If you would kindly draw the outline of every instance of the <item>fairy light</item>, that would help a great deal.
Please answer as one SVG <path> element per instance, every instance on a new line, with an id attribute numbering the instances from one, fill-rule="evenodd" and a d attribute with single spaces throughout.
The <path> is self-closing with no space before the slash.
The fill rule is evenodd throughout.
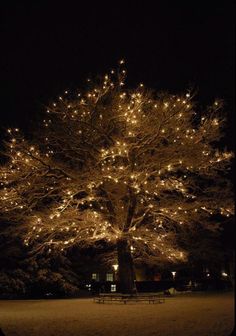
<path id="1" fill-rule="evenodd" d="M 69 98 L 67 90 L 47 109 L 48 116 L 43 121 L 44 128 L 42 142 L 32 145 L 22 138 L 18 129 L 8 129 L 9 143 L 9 164 L 1 166 L 0 175 L 1 190 L 0 195 L 1 204 L 0 209 L 7 217 L 16 220 L 23 216 L 28 226 L 28 233 L 24 241 L 27 246 L 41 244 L 41 248 L 51 252 L 56 248 L 64 252 L 73 245 L 89 246 L 98 241 L 106 241 L 115 246 L 119 238 L 127 239 L 131 248 L 133 257 L 144 255 L 148 249 L 151 255 L 171 261 L 186 259 L 186 253 L 178 248 L 173 228 L 178 225 L 182 228 L 200 221 L 210 218 L 216 214 L 226 217 L 232 216 L 233 208 L 227 198 L 213 200 L 192 190 L 191 184 L 197 183 L 194 176 L 201 175 L 207 177 L 211 170 L 213 176 L 226 167 L 233 155 L 227 152 L 219 152 L 212 146 L 213 140 L 218 138 L 221 121 L 215 114 L 203 116 L 197 126 L 193 120 L 194 113 L 190 93 L 178 97 L 167 94 L 160 98 L 153 94 L 141 83 L 136 90 L 125 90 L 125 79 L 124 60 L 120 60 L 120 71 L 116 78 L 114 70 L 103 76 L 100 83 L 94 83 L 89 79 L 89 91 L 77 93 L 75 98 Z M 213 105 L 217 111 L 218 103 Z M 131 219 L 126 215 L 132 213 Z M 50 205 L 41 206 L 46 203 Z"/>

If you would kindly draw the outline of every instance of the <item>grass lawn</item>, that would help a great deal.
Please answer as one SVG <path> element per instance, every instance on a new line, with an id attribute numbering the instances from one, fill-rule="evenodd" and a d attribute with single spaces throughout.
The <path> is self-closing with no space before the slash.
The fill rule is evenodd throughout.
<path id="1" fill-rule="evenodd" d="M 92 299 L 45 300 L 24 300 L 15 301 L 0 300 L 0 326 L 6 336 L 67 336 L 133 336 L 131 335 L 141 336 L 229 336 L 233 330 L 234 324 L 234 296 L 232 292 L 225 293 L 194 293 L 177 295 L 176 297 L 167 298 L 165 304 L 150 304 L 146 303 L 130 304 L 99 304 L 93 303 Z"/>

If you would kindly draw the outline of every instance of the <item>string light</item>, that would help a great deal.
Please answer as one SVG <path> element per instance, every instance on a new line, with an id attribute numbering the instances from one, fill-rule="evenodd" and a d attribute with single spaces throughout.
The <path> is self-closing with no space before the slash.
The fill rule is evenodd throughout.
<path id="1" fill-rule="evenodd" d="M 18 129 L 7 129 L 10 140 L 8 146 L 9 163 L 1 166 L 0 175 L 1 188 L 0 193 L 0 209 L 7 217 L 17 221 L 23 217 L 28 229 L 24 243 L 28 246 L 40 246 L 39 250 L 45 249 L 49 252 L 56 248 L 63 252 L 72 245 L 89 246 L 98 241 L 105 241 L 115 246 L 118 239 L 126 239 L 132 247 L 133 257 L 149 254 L 154 257 L 167 259 L 171 261 L 186 259 L 186 252 L 178 248 L 175 228 L 178 224 L 181 231 L 185 227 L 200 221 L 208 227 L 208 221 L 216 214 L 227 217 L 233 215 L 233 208 L 228 197 L 213 199 L 199 192 L 201 179 L 209 178 L 209 172 L 216 177 L 218 172 L 225 169 L 233 155 L 228 152 L 219 152 L 212 145 L 214 139 L 218 140 L 221 121 L 214 113 L 203 116 L 197 126 L 192 108 L 190 93 L 178 97 L 167 94 L 158 98 L 140 84 L 136 90 L 124 90 L 126 71 L 121 69 L 116 78 L 114 70 L 102 77 L 101 83 L 94 83 L 88 79 L 90 89 L 83 93 L 77 93 L 75 98 L 69 99 L 67 90 L 47 110 L 47 117 L 43 121 L 44 127 L 42 140 L 32 144 L 21 137 Z M 211 193 L 224 192 L 215 185 Z M 118 62 L 123 68 L 124 60 Z M 214 106 L 219 108 L 215 101 Z"/>

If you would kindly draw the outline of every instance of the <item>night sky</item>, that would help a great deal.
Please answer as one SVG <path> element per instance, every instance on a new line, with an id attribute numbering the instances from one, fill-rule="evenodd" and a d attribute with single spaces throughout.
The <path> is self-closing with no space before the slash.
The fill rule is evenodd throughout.
<path id="1" fill-rule="evenodd" d="M 86 85 L 86 78 L 103 73 L 115 67 L 122 57 L 126 60 L 128 72 L 128 85 L 133 86 L 141 82 L 155 89 L 177 93 L 193 87 L 198 91 L 197 98 L 201 106 L 212 103 L 215 98 L 223 98 L 226 104 L 225 109 L 229 117 L 227 144 L 233 146 L 234 99 L 234 1 L 160 1 L 129 2 L 112 1 L 110 5 L 101 5 L 100 1 L 81 6 L 78 0 L 76 6 L 68 1 L 60 5 L 55 1 L 14 2 L 1 3 L 0 34 L 1 48 L 0 59 L 2 88 L 1 93 L 1 139 L 6 127 L 17 126 L 27 130 L 31 121 L 35 120 L 48 103 L 67 89 L 77 89 Z"/>

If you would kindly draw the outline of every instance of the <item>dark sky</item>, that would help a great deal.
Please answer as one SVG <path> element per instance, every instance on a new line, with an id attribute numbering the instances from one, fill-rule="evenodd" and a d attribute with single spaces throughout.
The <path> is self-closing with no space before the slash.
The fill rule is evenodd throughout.
<path id="1" fill-rule="evenodd" d="M 128 68 L 129 86 L 140 82 L 159 90 L 167 90 L 173 92 L 180 92 L 192 86 L 199 90 L 197 98 L 202 106 L 213 101 L 215 97 L 224 99 L 229 118 L 229 126 L 235 123 L 234 110 L 234 8 L 233 1 L 145 1 L 130 2 L 110 1 L 111 5 L 102 5 L 101 1 L 87 1 L 87 5 L 74 5 L 69 1 L 63 1 L 61 5 L 53 1 L 9 2 L 1 4 L 0 39 L 1 46 L 0 59 L 2 89 L 1 94 L 1 135 L 4 127 L 16 125 L 27 129 L 30 120 L 34 120 L 47 103 L 66 89 L 71 89 L 83 86 L 87 77 L 105 72 L 116 65 L 119 58 L 125 58 Z M 228 127 L 228 142 L 232 145 L 233 126 Z"/>

